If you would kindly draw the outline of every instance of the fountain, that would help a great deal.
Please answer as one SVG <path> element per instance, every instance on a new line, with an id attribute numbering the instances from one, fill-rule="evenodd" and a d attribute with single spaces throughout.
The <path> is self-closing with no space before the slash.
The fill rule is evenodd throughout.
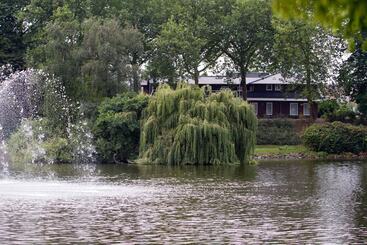
<path id="1" fill-rule="evenodd" d="M 66 151 L 68 162 L 75 163 L 79 166 L 83 165 L 84 170 L 89 163 L 94 163 L 95 150 L 93 143 L 93 136 L 78 109 L 65 94 L 65 89 L 57 79 L 39 70 L 29 69 L 22 71 L 12 72 L 9 66 L 0 68 L 0 170 L 4 176 L 9 174 L 9 164 L 15 157 L 17 161 L 26 164 L 51 164 L 58 161 L 59 152 Z M 90 171 L 90 166 L 86 168 Z"/>

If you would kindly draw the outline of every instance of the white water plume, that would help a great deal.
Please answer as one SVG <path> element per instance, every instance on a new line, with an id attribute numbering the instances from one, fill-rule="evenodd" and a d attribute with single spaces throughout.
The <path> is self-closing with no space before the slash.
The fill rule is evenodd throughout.
<path id="1" fill-rule="evenodd" d="M 87 124 L 81 119 L 78 110 L 67 96 L 64 88 L 59 80 L 39 70 L 29 69 L 12 73 L 10 67 L 0 67 L 0 168 L 4 174 L 9 168 L 8 159 L 28 164 L 48 164 L 57 163 L 60 157 L 70 163 L 87 164 L 94 162 L 95 150 L 93 143 L 93 136 L 89 129 Z"/>

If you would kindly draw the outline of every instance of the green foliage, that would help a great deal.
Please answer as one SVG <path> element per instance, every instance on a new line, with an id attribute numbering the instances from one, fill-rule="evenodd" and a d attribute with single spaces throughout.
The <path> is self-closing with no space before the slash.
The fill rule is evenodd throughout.
<path id="1" fill-rule="evenodd" d="M 301 85 L 301 94 L 308 99 L 310 104 L 316 99 L 320 98 L 320 92 L 322 92 L 326 81 L 333 79 L 333 74 L 336 73 L 333 69 L 337 69 L 338 62 L 340 62 L 343 48 L 343 42 L 318 26 L 310 24 L 306 22 L 297 20 L 289 21 L 284 21 L 275 19 L 273 23 L 277 31 L 275 37 L 275 41 L 274 50 L 277 70 L 281 72 L 284 78 L 292 82 L 296 85 Z"/>
<path id="2" fill-rule="evenodd" d="M 323 118 L 330 122 L 338 121 L 346 123 L 356 124 L 356 125 L 360 124 L 364 124 L 364 119 L 363 115 L 361 115 L 355 112 L 350 104 L 346 103 L 341 103 L 336 100 L 326 100 L 319 103 L 319 115 Z"/>
<path id="3" fill-rule="evenodd" d="M 117 93 L 127 90 L 128 84 L 123 81 L 128 81 L 136 70 L 136 67 L 131 66 L 132 53 L 138 56 L 143 51 L 142 34 L 134 28 L 122 28 L 121 24 L 116 19 L 109 19 L 101 20 L 92 18 L 84 22 L 83 28 L 84 32 L 83 42 L 80 48 L 81 56 L 81 78 L 86 85 L 86 93 L 83 97 L 88 96 L 100 98 L 113 96 Z M 139 90 L 139 84 L 133 84 L 134 90 Z"/>
<path id="4" fill-rule="evenodd" d="M 207 15 L 211 14 L 213 10 L 213 5 L 210 5 L 211 1 L 205 0 L 198 1 L 185 0 L 179 1 L 172 11 L 172 17 L 163 25 L 159 36 L 156 41 L 156 45 L 161 52 L 169 55 L 177 65 L 177 69 L 181 70 L 181 74 L 187 74 L 198 83 L 198 79 L 199 75 L 215 62 L 218 57 L 218 50 L 215 50 L 215 44 L 210 37 L 211 24 L 208 21 Z"/>
<path id="5" fill-rule="evenodd" d="M 97 151 L 104 162 L 126 162 L 137 155 L 140 135 L 140 127 L 139 120 L 143 110 L 146 106 L 148 102 L 148 97 L 143 95 L 137 95 L 133 93 L 125 93 L 112 98 L 104 100 L 98 108 L 98 116 L 94 125 L 94 129 Z"/>
<path id="6" fill-rule="evenodd" d="M 329 114 L 326 115 L 327 120 L 331 122 L 336 121 L 340 121 L 346 123 L 352 123 L 354 122 L 356 118 L 356 114 L 351 107 L 346 104 L 341 104 L 333 113 Z"/>
<path id="7" fill-rule="evenodd" d="M 242 100 L 236 97 L 229 91 L 224 91 L 206 96 L 205 90 L 198 87 L 185 84 L 180 84 L 176 90 L 171 89 L 168 85 L 162 85 L 150 100 L 148 106 L 144 112 L 141 127 L 140 152 L 140 161 L 145 163 L 178 165 L 183 164 L 195 164 L 199 165 L 210 164 L 222 164 L 239 162 L 243 163 L 248 161 L 253 153 L 256 137 L 257 120 L 250 106 Z"/>
<path id="8" fill-rule="evenodd" d="M 344 90 L 346 94 L 351 96 L 351 97 L 359 106 L 359 111 L 367 117 L 367 71 L 367 51 L 363 51 L 358 44 L 357 48 L 351 55 L 344 63 L 340 71 L 339 80 L 339 84 Z"/>
<path id="9" fill-rule="evenodd" d="M 46 141 L 43 143 L 43 147 L 46 153 L 48 159 L 52 159 L 56 163 L 68 163 L 72 162 L 72 151 L 70 147 L 70 145 L 67 139 L 60 137 L 54 137 L 56 138 L 51 138 Z"/>
<path id="10" fill-rule="evenodd" d="M 18 11 L 19 11 L 26 5 L 28 1 L 20 0 L 2 0 L 0 3 L 0 66 L 10 64 L 16 69 L 20 69 L 24 68 L 25 60 L 26 44 L 24 38 L 24 33 L 22 27 L 22 23 L 16 15 Z"/>
<path id="11" fill-rule="evenodd" d="M 6 143 L 10 158 L 12 163 L 19 164 L 39 163 L 41 164 L 45 163 L 49 164 L 60 163 L 82 163 L 87 164 L 91 163 L 94 159 L 95 150 L 92 144 L 92 137 L 85 123 L 81 122 L 73 123 L 75 124 L 69 123 L 67 126 L 66 131 L 58 131 L 47 118 L 39 118 L 37 119 L 25 119 L 17 129 L 10 137 Z"/>
<path id="12" fill-rule="evenodd" d="M 272 120 L 259 120 L 257 135 L 257 144 L 260 145 L 297 145 L 301 143 L 301 139 L 295 130 L 294 126 L 289 120 L 285 119 L 276 119 Z"/>
<path id="13" fill-rule="evenodd" d="M 340 106 L 337 100 L 333 99 L 328 99 L 330 100 L 325 100 L 321 101 L 318 105 L 319 105 L 318 109 L 319 113 L 319 117 L 327 117 L 327 115 L 333 114 L 337 110 L 341 107 Z"/>
<path id="14" fill-rule="evenodd" d="M 367 5 L 366 1 L 362 0 L 353 1 L 349 0 L 326 0 L 322 1 L 316 0 L 273 0 L 273 7 L 281 16 L 289 18 L 297 18 L 310 19 L 332 29 L 343 33 L 346 39 L 350 39 L 353 44 L 356 37 L 360 40 L 364 40 L 364 47 L 367 48 L 367 43 L 366 36 L 362 36 L 363 32 L 367 30 Z"/>
<path id="15" fill-rule="evenodd" d="M 246 75 L 249 69 L 266 69 L 272 61 L 272 49 L 274 38 L 274 29 L 271 22 L 272 18 L 272 14 L 270 2 L 266 0 L 241 0 L 237 1 L 227 1 L 223 4 L 220 0 L 218 3 L 220 11 L 218 11 L 219 15 L 214 17 L 218 19 L 214 22 L 216 25 L 212 39 L 216 38 L 220 40 L 220 46 L 221 50 L 231 61 L 236 71 L 240 73 L 241 77 L 241 84 L 243 92 L 243 96 L 246 100 Z"/>
<path id="16" fill-rule="evenodd" d="M 48 120 L 31 120 L 23 121 L 20 127 L 11 136 L 7 143 L 7 146 L 10 158 L 13 163 L 20 163 L 24 164 L 31 163 L 70 163 L 72 160 L 71 146 L 66 138 L 61 137 L 53 133 L 52 129 L 50 129 Z"/>
<path id="17" fill-rule="evenodd" d="M 350 124 L 346 124 L 339 122 L 334 122 L 332 123 L 320 124 L 316 124 L 311 126 L 305 130 L 303 137 L 304 142 L 306 146 L 315 151 L 320 151 L 330 153 L 341 153 L 346 152 L 359 153 L 367 150 L 367 128 L 363 126 L 354 126 Z"/>

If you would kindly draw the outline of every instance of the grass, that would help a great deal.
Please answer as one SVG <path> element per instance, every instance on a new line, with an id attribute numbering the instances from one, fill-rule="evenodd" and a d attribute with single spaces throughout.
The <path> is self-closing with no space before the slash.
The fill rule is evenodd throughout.
<path id="1" fill-rule="evenodd" d="M 267 155 L 271 154 L 278 155 L 284 154 L 301 153 L 305 153 L 310 151 L 304 146 L 302 145 L 285 145 L 281 146 L 277 145 L 257 145 L 255 149 L 255 155 Z"/>

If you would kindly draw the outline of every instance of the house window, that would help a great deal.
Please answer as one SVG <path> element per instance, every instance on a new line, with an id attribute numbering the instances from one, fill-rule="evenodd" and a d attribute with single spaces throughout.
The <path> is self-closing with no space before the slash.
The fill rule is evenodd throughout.
<path id="1" fill-rule="evenodd" d="M 257 116 L 258 114 L 258 103 L 257 102 L 253 102 L 252 105 L 254 111 Z"/>
<path id="2" fill-rule="evenodd" d="M 249 92 L 254 92 L 254 87 L 255 86 L 251 85 L 249 87 Z"/>
<path id="3" fill-rule="evenodd" d="M 273 103 L 271 102 L 267 102 L 266 105 L 266 115 L 270 116 L 273 115 Z"/>
<path id="4" fill-rule="evenodd" d="M 303 106 L 303 115 L 306 116 L 310 116 L 310 107 L 308 103 L 304 103 Z"/>
<path id="5" fill-rule="evenodd" d="M 290 103 L 290 116 L 298 116 L 298 103 Z"/>
<path id="6" fill-rule="evenodd" d="M 266 84 L 266 91 L 272 91 L 273 90 L 272 85 L 273 84 Z"/>
<path id="7" fill-rule="evenodd" d="M 281 85 L 280 84 L 276 84 L 274 89 L 276 90 L 274 91 L 281 91 Z"/>

